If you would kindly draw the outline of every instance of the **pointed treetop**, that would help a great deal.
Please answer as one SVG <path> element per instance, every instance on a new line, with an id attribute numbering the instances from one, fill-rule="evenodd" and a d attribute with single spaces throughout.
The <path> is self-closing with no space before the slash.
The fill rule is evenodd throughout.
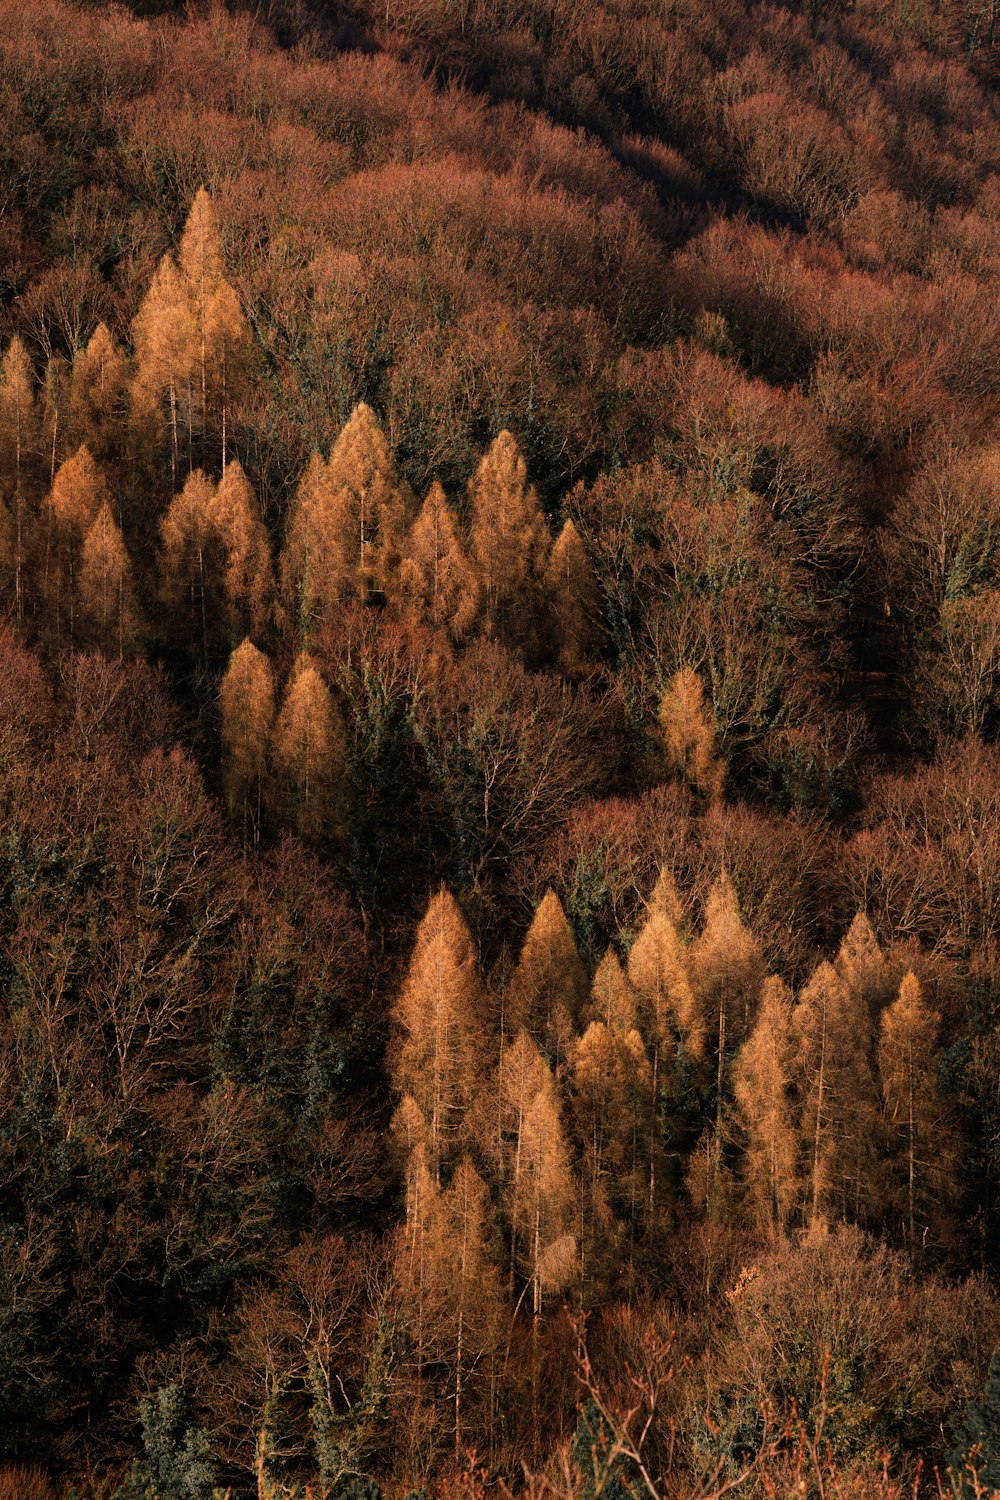
<path id="1" fill-rule="evenodd" d="M 636 1026 L 636 998 L 635 993 L 622 968 L 616 953 L 610 947 L 601 960 L 595 973 L 589 1010 L 590 1017 L 603 1023 L 611 1033 L 619 1037 L 625 1037 Z"/>
<path id="2" fill-rule="evenodd" d="M 212 199 L 205 188 L 201 186 L 195 195 L 181 239 L 178 258 L 181 272 L 199 303 L 203 304 L 213 294 L 224 277 L 225 269 L 219 232 Z"/>
<path id="3" fill-rule="evenodd" d="M 48 501 L 52 516 L 60 531 L 76 534 L 81 540 L 108 498 L 107 484 L 102 471 L 93 458 L 86 444 L 82 444 L 76 453 L 65 460 L 56 471 Z"/>
<path id="4" fill-rule="evenodd" d="M 379 479 L 389 483 L 394 482 L 394 465 L 384 433 L 372 408 L 363 401 L 355 406 L 333 446 L 328 465 L 329 478 L 335 486 L 346 488 L 355 493 L 366 491 Z"/>

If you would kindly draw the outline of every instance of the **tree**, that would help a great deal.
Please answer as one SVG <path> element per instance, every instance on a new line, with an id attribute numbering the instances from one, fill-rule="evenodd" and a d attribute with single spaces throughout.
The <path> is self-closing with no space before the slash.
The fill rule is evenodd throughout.
<path id="1" fill-rule="evenodd" d="M 845 1217 L 850 1209 L 858 1210 L 873 1127 L 872 1084 L 869 1068 L 870 1025 L 860 999 L 828 962 L 821 963 L 802 991 L 792 1016 L 801 1102 L 800 1137 L 806 1166 L 808 1215 L 813 1224 L 831 1212 Z"/>
<path id="2" fill-rule="evenodd" d="M 16 335 L 11 341 L 0 364 L 0 491 L 6 499 L 12 517 L 14 594 L 16 619 L 22 620 L 24 613 L 24 583 L 25 537 L 30 468 L 36 452 L 39 435 L 39 424 L 31 363 L 22 341 Z"/>
<path id="3" fill-rule="evenodd" d="M 314 452 L 300 481 L 287 525 L 280 566 L 285 619 L 307 637 L 313 623 L 328 619 L 350 588 L 351 576 L 346 492 L 336 489 L 328 467 L 319 453 Z"/>
<path id="4" fill-rule="evenodd" d="M 650 1107 L 650 1070 L 641 1036 L 634 1026 L 626 1026 L 620 1012 L 618 1020 L 592 1020 L 572 1050 L 570 1058 L 574 1120 L 582 1152 L 585 1264 L 593 1269 L 614 1231 L 608 1210 L 612 1209 L 627 1220 L 632 1242 L 643 1205 L 647 1202 L 648 1163 L 643 1160 Z"/>
<path id="5" fill-rule="evenodd" d="M 840 946 L 835 963 L 838 972 L 858 995 L 871 1015 L 875 1016 L 890 997 L 890 978 L 886 961 L 867 914 L 858 910 Z"/>
<path id="6" fill-rule="evenodd" d="M 273 754 L 276 768 L 290 785 L 295 819 L 300 833 L 307 838 L 320 837 L 335 821 L 334 803 L 337 785 L 344 773 L 345 749 L 343 728 L 328 689 L 319 672 L 307 655 L 297 659 L 292 676 L 286 685 L 283 702 L 275 725 Z"/>
<path id="7" fill-rule="evenodd" d="M 558 896 L 548 887 L 534 914 L 505 997 L 504 1029 L 513 1036 L 523 1026 L 556 1059 L 564 1055 L 568 1040 L 575 1030 L 588 992 L 588 980 L 573 933 Z"/>
<path id="8" fill-rule="evenodd" d="M 221 588 L 226 633 L 231 642 L 246 632 L 260 636 L 270 620 L 273 596 L 273 576 L 271 554 L 266 530 L 260 517 L 256 496 L 239 462 L 234 460 L 226 468 L 217 489 L 208 501 L 206 518 L 221 555 Z"/>
<path id="9" fill-rule="evenodd" d="M 957 1499 L 987 1496 L 1000 1490 L 1000 1347 L 993 1354 L 982 1398 L 969 1402 L 957 1432 L 955 1445 L 949 1460 L 949 1472 Z"/>
<path id="10" fill-rule="evenodd" d="M 156 1494 L 158 1500 L 210 1500 L 215 1491 L 215 1479 L 211 1462 L 211 1445 L 207 1434 L 194 1424 L 189 1402 L 181 1386 L 174 1384 L 160 1388 L 154 1395 L 143 1398 L 140 1404 L 144 1457 L 134 1463 L 130 1476 L 115 1493 L 114 1500 L 146 1500 L 147 1495 Z"/>
<path id="11" fill-rule="evenodd" d="M 364 604 L 373 588 L 384 594 L 390 591 L 398 575 L 408 517 L 408 499 L 398 478 L 384 434 L 372 409 L 364 401 L 356 406 L 332 448 L 328 468 L 330 486 L 338 499 L 342 517 L 343 566 L 351 581 L 351 589 Z"/>
<path id="12" fill-rule="evenodd" d="M 440 1350 L 448 1368 L 454 1371 L 454 1449 L 456 1462 L 462 1460 L 465 1412 L 470 1402 L 470 1386 L 499 1347 L 501 1306 L 498 1278 L 489 1254 L 491 1208 L 488 1191 L 468 1157 L 462 1157 L 447 1191 L 442 1196 L 440 1208 L 441 1227 L 436 1248 L 439 1263 L 447 1267 L 448 1346 Z M 493 1414 L 486 1406 L 484 1429 L 489 1432 Z"/>
<path id="13" fill-rule="evenodd" d="M 793 1094 L 796 1071 L 796 1046 L 792 1023 L 793 998 L 790 989 L 774 975 L 763 983 L 756 1022 L 736 1061 L 734 1091 L 739 1118 L 746 1141 L 745 1181 L 757 1221 L 775 1238 L 781 1235 L 788 1223 L 798 1194 L 798 1141 Z"/>
<path id="14" fill-rule="evenodd" d="M 711 1192 L 718 1190 L 721 1178 L 725 1068 L 727 1049 L 732 1049 L 748 1032 L 762 977 L 762 964 L 758 944 L 743 922 L 735 889 L 724 869 L 713 883 L 707 899 L 705 920 L 702 931 L 691 946 L 689 960 L 691 977 L 696 1000 L 707 1027 L 715 1035 L 716 1089 L 716 1111 Z"/>
<path id="15" fill-rule="evenodd" d="M 133 389 L 133 411 L 140 427 L 151 419 L 164 395 L 168 397 L 171 441 L 171 477 L 176 485 L 180 458 L 179 403 L 187 422 L 189 471 L 195 466 L 194 432 L 208 438 L 214 413 L 218 409 L 222 471 L 227 468 L 227 422 L 232 389 L 248 355 L 249 333 L 235 291 L 226 280 L 222 248 L 211 199 L 203 187 L 195 195 L 179 247 L 177 262 L 169 253 L 160 262 L 134 323 L 137 371 Z"/>
<path id="16" fill-rule="evenodd" d="M 453 641 L 460 642 L 466 637 L 475 619 L 479 602 L 475 578 L 459 537 L 452 508 L 440 484 L 434 481 L 411 528 L 404 548 L 397 580 L 388 582 L 386 591 L 399 600 L 402 611 L 445 631 Z"/>
<path id="17" fill-rule="evenodd" d="M 637 996 L 640 1028 L 651 1055 L 649 1138 L 649 1203 L 651 1215 L 655 1208 L 659 1127 L 676 1036 L 680 1036 L 694 1057 L 701 1056 L 704 1046 L 704 1026 L 691 987 L 675 913 L 679 906 L 669 873 L 663 869 L 652 894 L 644 922 L 630 950 L 627 968 L 628 980 Z"/>
<path id="18" fill-rule="evenodd" d="M 905 1161 L 905 1204 L 907 1241 L 911 1256 L 917 1252 L 917 1210 L 925 1205 L 934 1179 L 939 1178 L 944 1142 L 935 1082 L 940 1054 L 937 1038 L 940 1016 L 927 1007 L 918 978 L 910 971 L 903 978 L 896 1001 L 882 1012 L 877 1057 L 886 1128 Z"/>
<path id="19" fill-rule="evenodd" d="M 560 670 L 570 678 L 581 677 L 591 668 L 601 644 L 600 617 L 601 608 L 598 582 L 574 522 L 568 518 L 553 547 L 544 572 L 544 593 L 551 620 Z"/>
<path id="20" fill-rule="evenodd" d="M 203 659 L 207 659 L 216 621 L 213 576 L 215 572 L 212 546 L 214 533 L 212 518 L 215 494 L 213 483 L 203 470 L 197 468 L 188 477 L 181 492 L 174 496 L 160 524 L 161 546 L 159 569 L 164 600 L 173 615 L 186 598 L 189 609 L 189 628 L 193 636 L 200 639 Z"/>
<path id="21" fill-rule="evenodd" d="M 77 352 L 73 360 L 70 381 L 70 395 L 67 425 L 71 442 L 86 444 L 92 453 L 104 461 L 118 456 L 122 437 L 122 411 L 126 380 L 126 362 L 104 323 L 99 323 L 88 343 Z"/>
<path id="22" fill-rule="evenodd" d="M 120 659 L 136 634 L 137 620 L 132 581 L 132 567 L 121 533 L 108 502 L 104 501 L 84 540 L 78 580 L 79 613 L 84 627 L 104 650 L 115 650 Z"/>
<path id="23" fill-rule="evenodd" d="M 715 755 L 715 727 L 710 708 L 705 703 L 702 681 L 692 667 L 684 666 L 675 673 L 665 690 L 660 702 L 658 718 L 668 765 L 672 771 L 710 803 L 718 801 L 722 794 L 725 770 Z"/>
<path id="24" fill-rule="evenodd" d="M 168 397 L 171 482 L 176 486 L 180 466 L 179 403 L 181 392 L 186 388 L 190 413 L 190 383 L 198 345 L 198 336 L 189 288 L 169 253 L 160 261 L 148 291 L 139 308 L 133 327 L 136 362 L 136 373 L 132 389 L 132 422 L 141 433 L 159 418 L 159 403 L 164 396 Z M 155 429 L 151 435 L 156 442 Z"/>
<path id="25" fill-rule="evenodd" d="M 486 635 L 506 645 L 532 651 L 537 648 L 540 579 L 549 543 L 547 528 L 534 489 L 528 486 L 526 465 L 514 436 L 504 429 L 486 452 L 469 484 L 469 507 L 471 518 L 471 548 L 481 592 L 482 627 Z"/>
<path id="26" fill-rule="evenodd" d="M 46 591 L 56 610 L 56 632 L 60 635 L 64 619 L 71 646 L 74 640 L 79 567 L 84 540 L 109 498 L 104 475 L 85 445 L 81 445 L 77 452 L 61 464 L 56 472 L 46 505 L 50 535 L 46 573 Z"/>
<path id="27" fill-rule="evenodd" d="M 427 1123 L 428 1165 L 436 1181 L 440 1182 L 443 1163 L 459 1139 L 466 1110 L 472 1100 L 480 1073 L 484 999 L 477 971 L 476 955 L 469 930 L 453 896 L 443 887 L 434 895 L 420 924 L 406 978 L 394 1007 L 394 1017 L 401 1033 L 392 1071 L 398 1092 L 413 1098 Z"/>
<path id="28" fill-rule="evenodd" d="M 201 432 L 208 433 L 210 397 L 218 403 L 220 422 L 221 463 L 224 477 L 227 469 L 227 435 L 228 401 L 245 356 L 249 334 L 236 292 L 226 280 L 223 252 L 212 200 L 203 186 L 195 195 L 180 243 L 178 257 L 180 271 L 186 286 L 192 317 L 195 361 L 200 391 Z"/>
<path id="29" fill-rule="evenodd" d="M 540 1317 L 546 1293 L 562 1291 L 573 1279 L 576 1269 L 576 1241 L 570 1230 L 574 1194 L 568 1154 L 560 1118 L 556 1092 L 551 1073 L 546 1066 L 538 1088 L 525 1108 L 520 1137 L 520 1171 L 506 1186 L 504 1199 L 517 1242 L 524 1271 L 531 1289 L 533 1310 L 536 1320 Z"/>
<path id="30" fill-rule="evenodd" d="M 274 718 L 274 677 L 269 659 L 246 638 L 233 652 L 219 690 L 224 783 L 231 813 L 240 815 L 245 837 L 249 828 L 255 841 L 259 834 L 268 747 Z"/>

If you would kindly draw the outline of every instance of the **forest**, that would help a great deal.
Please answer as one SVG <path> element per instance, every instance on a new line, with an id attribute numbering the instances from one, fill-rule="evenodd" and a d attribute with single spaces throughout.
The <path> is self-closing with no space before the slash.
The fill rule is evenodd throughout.
<path id="1" fill-rule="evenodd" d="M 1000 1488 L 1000 7 L 994 0 L 432 0 L 0 0 L 0 1487 L 0 1500 L 792 1500 L 989 1500 Z"/>

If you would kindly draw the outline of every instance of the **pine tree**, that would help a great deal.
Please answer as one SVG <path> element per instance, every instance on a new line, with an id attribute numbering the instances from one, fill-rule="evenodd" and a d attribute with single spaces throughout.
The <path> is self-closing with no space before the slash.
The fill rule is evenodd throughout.
<path id="1" fill-rule="evenodd" d="M 226 634 L 231 641 L 246 633 L 261 635 L 271 617 L 273 598 L 273 575 L 270 547 L 254 492 L 239 462 L 234 460 L 227 467 L 217 489 L 207 503 L 207 520 L 222 557 L 221 592 L 223 596 Z"/>
<path id="2" fill-rule="evenodd" d="M 801 1100 L 800 1133 L 805 1166 L 809 1221 L 816 1223 L 832 1211 L 842 1217 L 857 1206 L 864 1177 L 874 1122 L 872 1081 L 868 1061 L 870 1034 L 868 1018 L 859 998 L 828 962 L 820 965 L 801 993 L 792 1020 L 797 1046 L 797 1069 Z"/>
<path id="3" fill-rule="evenodd" d="M 928 1196 L 926 1189 L 937 1175 L 931 1161 L 941 1162 L 944 1144 L 935 1082 L 940 1054 L 937 1037 L 941 1017 L 926 1006 L 919 981 L 911 971 L 902 979 L 897 1000 L 882 1013 L 877 1054 L 885 1121 L 891 1141 L 898 1143 L 904 1162 L 907 1241 L 912 1256 L 918 1246 L 917 1213 Z"/>
<path id="4" fill-rule="evenodd" d="M 137 624 L 130 560 L 120 531 L 109 504 L 105 501 L 87 533 L 83 545 L 78 584 L 79 612 L 83 627 L 105 651 L 114 651 L 120 659 L 135 636 Z"/>
<path id="5" fill-rule="evenodd" d="M 439 483 L 435 482 L 431 487 L 420 511 L 410 530 L 401 560 L 398 581 L 388 587 L 401 612 L 445 631 L 456 644 L 465 639 L 474 623 L 479 603 L 475 577 L 459 538 L 453 511 Z"/>
<path id="6" fill-rule="evenodd" d="M 564 675 L 573 678 L 584 676 L 592 666 L 600 647 L 600 593 L 597 580 L 576 527 L 571 519 L 567 519 L 552 549 L 544 574 L 544 591 L 560 668 Z"/>
<path id="7" fill-rule="evenodd" d="M 246 638 L 232 653 L 220 687 L 221 731 L 224 782 L 231 812 L 240 817 L 245 837 L 251 830 L 255 840 L 259 835 L 268 746 L 274 717 L 274 675 L 268 658 Z"/>
<path id="8" fill-rule="evenodd" d="M 398 1091 L 413 1098 L 427 1122 L 429 1166 L 437 1181 L 446 1156 L 460 1138 L 465 1113 L 474 1094 L 480 1074 L 484 1002 L 473 943 L 462 914 L 450 893 L 443 886 L 433 898 L 419 927 L 407 976 L 393 1011 L 401 1036 L 393 1074 Z"/>
<path id="9" fill-rule="evenodd" d="M 506 645 L 532 651 L 537 647 L 541 576 L 550 539 L 534 488 L 528 487 L 525 461 L 513 436 L 505 430 L 498 435 L 480 463 L 469 487 L 472 555 L 481 591 L 482 626 L 486 635 Z"/>
<path id="10" fill-rule="evenodd" d="M 797 1194 L 798 1143 L 793 1092 L 796 1070 L 796 1047 L 792 1024 L 792 993 L 777 976 L 766 979 L 761 991 L 760 1005 L 753 1031 L 741 1050 L 735 1067 L 734 1090 L 739 1119 L 747 1141 L 745 1174 L 747 1190 L 758 1223 L 775 1237 L 780 1236 L 789 1222 Z"/>
<path id="11" fill-rule="evenodd" d="M 558 1061 L 575 1029 L 588 993 L 588 980 L 572 931 L 559 898 L 551 888 L 547 888 L 532 920 L 505 998 L 504 1029 L 513 1034 L 523 1026 Z"/>
<path id="12" fill-rule="evenodd" d="M 664 691 L 659 708 L 659 724 L 668 765 L 672 771 L 710 803 L 721 798 L 724 780 L 724 769 L 715 754 L 715 726 L 710 708 L 705 702 L 701 680 L 693 668 L 686 666 L 677 671 Z"/>
<path id="13" fill-rule="evenodd" d="M 300 833 L 307 838 L 320 837 L 335 821 L 334 799 L 336 783 L 343 773 L 345 752 L 343 729 L 329 691 L 319 672 L 307 656 L 301 656 L 287 685 L 275 729 L 273 754 L 276 768 L 291 786 L 296 822 Z"/>
<path id="14" fill-rule="evenodd" d="M 5 498 L 11 521 L 15 616 L 19 622 L 23 619 L 25 607 L 25 555 L 31 470 L 36 457 L 39 438 L 39 421 L 31 363 L 22 341 L 14 336 L 0 363 L 0 494 Z"/>

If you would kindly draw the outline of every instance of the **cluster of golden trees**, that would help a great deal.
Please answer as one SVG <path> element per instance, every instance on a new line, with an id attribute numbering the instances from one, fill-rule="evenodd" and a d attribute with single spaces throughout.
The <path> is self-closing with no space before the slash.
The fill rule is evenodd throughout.
<path id="1" fill-rule="evenodd" d="M 554 542 L 518 444 L 507 430 L 494 440 L 469 483 L 464 522 L 435 481 L 421 505 L 400 477 L 378 419 L 365 403 L 357 405 L 326 460 L 314 453 L 292 499 L 276 568 L 258 500 L 239 462 L 228 452 L 227 402 L 249 369 L 249 335 L 237 294 L 224 276 L 221 242 L 210 198 L 202 189 L 195 198 L 176 258 L 164 256 L 134 323 L 134 362 L 126 359 L 102 324 L 44 400 L 38 396 L 27 352 L 19 339 L 11 341 L 0 372 L 0 566 L 11 582 L 18 619 L 39 608 L 60 644 L 96 644 L 119 653 L 145 635 L 177 639 L 211 662 L 251 635 L 259 641 L 280 624 L 303 642 L 344 603 L 383 604 L 403 618 L 431 625 L 459 644 L 476 632 L 522 651 L 535 662 L 548 655 L 570 676 L 585 671 L 600 643 L 599 586 L 575 525 L 568 519 Z M 150 557 L 148 517 L 127 545 L 104 462 L 124 449 L 137 464 L 154 465 L 166 445 L 174 494 L 158 522 L 159 546 Z M 158 632 L 141 619 L 156 604 L 168 610 L 168 627 Z M 144 565 L 152 573 L 144 589 L 136 579 Z M 48 489 L 38 484 L 49 454 Z"/>
<path id="2" fill-rule="evenodd" d="M 535 912 L 513 972 L 485 982 L 478 971 L 476 948 L 454 897 L 443 887 L 428 906 L 394 1011 L 397 1034 L 390 1065 L 400 1101 L 393 1126 L 405 1158 L 406 1224 L 400 1234 L 397 1267 L 418 1369 L 447 1368 L 457 1444 L 464 1404 L 482 1406 L 505 1334 L 505 1299 L 526 1300 L 536 1316 L 560 1299 L 588 1307 L 647 1271 L 686 1200 L 719 1223 L 737 1217 L 777 1243 L 798 1226 L 877 1221 L 915 1255 L 938 1227 L 943 1188 L 956 1174 L 954 1127 L 938 1094 L 939 1022 L 916 975 L 887 960 L 862 913 L 855 918 L 834 962 L 822 962 L 796 996 L 765 964 L 725 872 L 711 888 L 700 932 L 684 933 L 674 880 L 663 870 L 624 960 L 611 948 L 589 978 L 559 898 L 549 889 Z"/>

